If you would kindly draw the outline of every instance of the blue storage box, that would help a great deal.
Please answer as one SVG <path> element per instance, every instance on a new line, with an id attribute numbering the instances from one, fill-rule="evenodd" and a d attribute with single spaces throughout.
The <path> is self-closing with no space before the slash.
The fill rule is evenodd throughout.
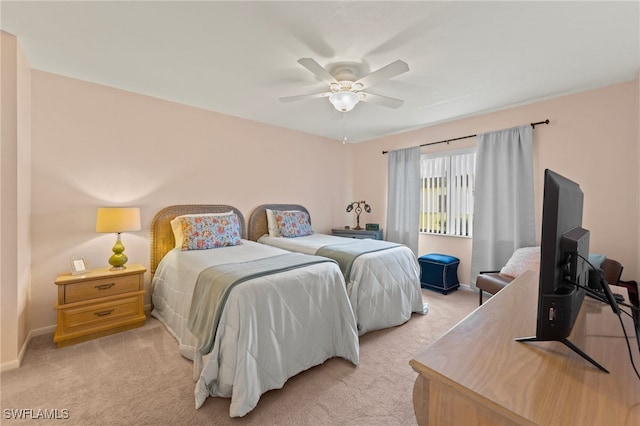
<path id="1" fill-rule="evenodd" d="M 459 287 L 459 282 L 457 274 L 457 269 L 460 261 L 457 257 L 442 254 L 433 253 L 422 256 L 418 258 L 421 270 L 421 281 L 422 287 L 438 290 L 445 294 Z"/>

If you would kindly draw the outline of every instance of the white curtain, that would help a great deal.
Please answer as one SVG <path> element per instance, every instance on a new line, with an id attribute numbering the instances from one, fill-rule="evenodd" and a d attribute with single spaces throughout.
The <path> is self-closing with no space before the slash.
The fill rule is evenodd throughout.
<path id="1" fill-rule="evenodd" d="M 472 251 L 471 277 L 473 284 L 478 273 L 484 270 L 499 270 L 504 266 L 516 249 L 535 245 L 535 223 L 533 177 L 532 131 L 530 124 L 517 127 L 478 135 L 475 205 L 474 210 L 474 233 Z"/>
<path id="2" fill-rule="evenodd" d="M 420 197 L 420 146 L 401 150 L 390 151 L 388 161 L 388 192 L 386 238 L 389 241 L 405 244 L 417 255 L 418 251 Z"/>

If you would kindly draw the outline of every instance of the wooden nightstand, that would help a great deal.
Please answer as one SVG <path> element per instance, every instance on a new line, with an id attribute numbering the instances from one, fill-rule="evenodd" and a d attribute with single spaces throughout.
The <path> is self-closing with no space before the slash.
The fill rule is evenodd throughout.
<path id="1" fill-rule="evenodd" d="M 58 286 L 58 297 L 56 306 L 57 314 L 57 329 L 54 336 L 54 342 L 60 347 L 78 343 L 99 337 L 142 326 L 146 318 L 144 312 L 144 274 L 146 270 L 143 266 L 135 264 L 127 265 L 126 269 L 118 271 L 112 271 L 107 268 L 100 268 L 83 275 L 60 274 L 54 283 Z"/>
<path id="2" fill-rule="evenodd" d="M 332 235 L 350 238 L 364 239 L 367 238 L 379 240 L 383 240 L 383 230 L 381 229 L 377 231 L 357 230 L 353 229 L 333 228 L 332 231 Z"/>

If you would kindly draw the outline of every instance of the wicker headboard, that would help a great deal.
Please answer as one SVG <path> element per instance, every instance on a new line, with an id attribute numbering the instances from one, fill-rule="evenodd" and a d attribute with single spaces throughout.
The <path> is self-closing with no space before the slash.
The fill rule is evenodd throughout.
<path id="1" fill-rule="evenodd" d="M 234 211 L 238 216 L 240 225 L 242 238 L 246 238 L 244 217 L 240 211 L 234 207 L 226 205 L 174 205 L 162 209 L 155 215 L 151 224 L 151 248 L 150 271 L 153 276 L 159 263 L 166 254 L 175 247 L 175 241 L 170 222 L 175 217 L 186 214 L 217 213 L 222 213 L 230 211 Z"/>
<path id="2" fill-rule="evenodd" d="M 308 210 L 303 206 L 295 204 L 266 204 L 258 206 L 256 209 L 254 209 L 249 218 L 248 227 L 248 240 L 257 241 L 262 236 L 268 233 L 268 226 L 266 213 L 266 209 L 277 210 L 298 210 L 303 211 L 309 214 Z"/>

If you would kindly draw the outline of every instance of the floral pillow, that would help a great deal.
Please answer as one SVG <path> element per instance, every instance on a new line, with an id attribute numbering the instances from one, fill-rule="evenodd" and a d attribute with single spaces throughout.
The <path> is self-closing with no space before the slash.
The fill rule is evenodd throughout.
<path id="1" fill-rule="evenodd" d="M 231 211 L 219 213 L 209 213 L 189 214 L 181 215 L 176 217 L 170 222 L 172 229 L 174 237 L 175 243 L 175 247 L 181 249 L 184 241 L 184 236 L 182 230 L 182 218 L 189 217 L 221 216 L 230 215 L 234 213 L 232 210 Z"/>
<path id="2" fill-rule="evenodd" d="M 540 246 L 536 247 L 528 247 L 517 249 L 507 263 L 501 270 L 500 273 L 515 278 L 517 277 L 527 270 L 539 271 L 540 259 Z"/>
<path id="3" fill-rule="evenodd" d="M 232 246 L 241 244 L 240 226 L 236 213 L 220 215 L 186 216 L 179 218 L 183 237 L 181 248 L 183 250 L 202 250 L 228 246 Z"/>
<path id="4" fill-rule="evenodd" d="M 309 215 L 305 212 L 301 211 L 274 211 L 274 215 L 280 237 L 299 237 L 313 234 L 313 231 L 311 227 Z"/>

